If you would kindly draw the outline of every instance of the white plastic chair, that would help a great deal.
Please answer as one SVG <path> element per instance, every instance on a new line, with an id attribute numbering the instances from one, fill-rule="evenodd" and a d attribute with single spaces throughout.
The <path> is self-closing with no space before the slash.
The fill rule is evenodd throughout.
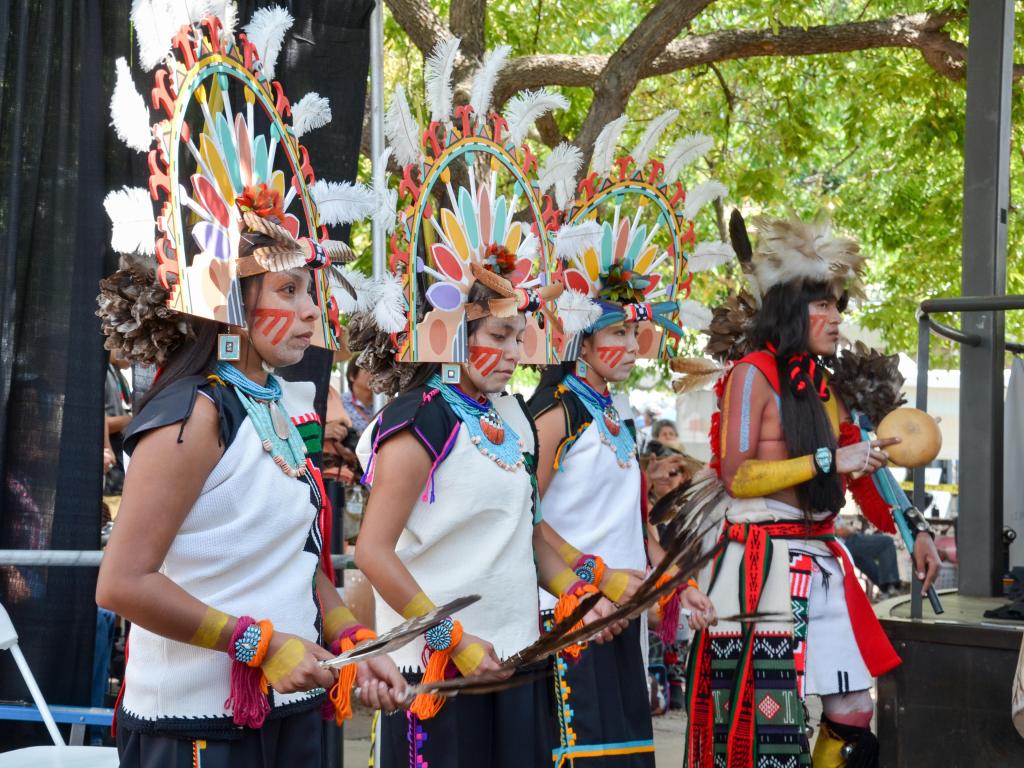
<path id="1" fill-rule="evenodd" d="M 11 653 L 28 688 L 34 702 L 53 741 L 54 746 L 37 746 L 0 753 L 0 768 L 111 768 L 119 763 L 116 749 L 107 747 L 82 747 L 66 745 L 49 708 L 18 645 L 18 635 L 4 606 L 0 603 L 0 651 L 6 650 Z"/>

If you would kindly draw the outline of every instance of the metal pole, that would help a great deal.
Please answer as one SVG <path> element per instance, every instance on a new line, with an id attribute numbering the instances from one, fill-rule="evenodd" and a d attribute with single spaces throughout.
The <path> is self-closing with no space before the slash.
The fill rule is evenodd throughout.
<path id="1" fill-rule="evenodd" d="M 55 745 L 62 747 L 66 746 L 43 696 L 31 671 L 17 643 L 14 643 L 9 649 L 19 669 L 47 729 Z"/>
<path id="2" fill-rule="evenodd" d="M 376 166 L 384 149 L 384 92 L 383 59 L 383 0 L 376 0 L 370 23 L 370 63 L 371 85 L 371 140 L 372 164 Z M 385 250 L 386 238 L 384 229 L 381 223 L 374 219 L 372 225 L 372 269 L 374 278 L 379 279 L 386 270 Z M 381 394 L 374 394 L 374 411 L 380 410 L 385 403 L 385 397 Z"/>
<path id="3" fill-rule="evenodd" d="M 1014 0 L 992 0 L 970 3 L 965 138 L 964 209 L 962 273 L 962 294 L 966 296 L 1000 296 L 1005 294 L 1008 196 L 1009 188 L 1009 139 L 1014 31 Z M 979 346 L 961 346 L 960 447 L 959 587 L 962 595 L 995 596 L 1000 581 L 1003 475 L 1003 412 L 1004 312 L 976 311 L 962 314 L 961 330 L 981 337 Z"/>
<path id="4" fill-rule="evenodd" d="M 919 311 L 918 320 L 917 381 L 916 388 L 916 406 L 919 410 L 927 411 L 928 397 L 928 382 L 931 329 L 928 314 Z M 910 576 L 911 586 L 911 619 L 922 619 L 921 581 L 916 577 L 916 568 L 913 562 L 913 550 L 908 553 L 911 557 L 911 572 Z M 913 504 L 920 510 L 924 510 L 925 494 L 925 473 L 923 467 L 913 469 Z"/>

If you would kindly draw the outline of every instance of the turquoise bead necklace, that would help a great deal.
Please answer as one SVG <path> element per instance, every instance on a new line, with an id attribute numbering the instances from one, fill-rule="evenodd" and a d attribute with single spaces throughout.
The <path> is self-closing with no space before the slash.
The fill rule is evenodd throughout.
<path id="1" fill-rule="evenodd" d="M 462 423 L 466 425 L 472 443 L 486 456 L 504 469 L 515 472 L 524 463 L 521 438 L 489 403 L 482 403 L 473 399 L 457 388 L 443 383 L 439 375 L 435 374 L 428 382 L 428 386 L 436 388 Z"/>
<path id="2" fill-rule="evenodd" d="M 233 387 L 261 440 L 264 450 L 271 454 L 272 460 L 290 477 L 302 477 L 307 472 L 305 444 L 281 401 L 282 393 L 281 385 L 272 374 L 268 374 L 266 386 L 262 386 L 250 380 L 237 368 L 224 362 L 218 362 L 215 367 L 215 374 Z"/>
<path id="3" fill-rule="evenodd" d="M 563 381 L 564 385 L 578 396 L 597 425 L 601 441 L 614 451 L 618 464 L 624 468 L 629 467 L 635 456 L 636 444 L 632 433 L 625 427 L 610 395 L 604 395 L 598 392 L 586 382 L 569 373 Z"/>

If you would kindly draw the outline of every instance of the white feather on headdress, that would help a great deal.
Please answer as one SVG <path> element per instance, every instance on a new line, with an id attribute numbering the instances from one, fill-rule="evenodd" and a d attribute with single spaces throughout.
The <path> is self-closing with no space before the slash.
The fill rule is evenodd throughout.
<path id="1" fill-rule="evenodd" d="M 431 120 L 437 122 L 449 120 L 452 110 L 452 78 L 455 62 L 459 52 L 460 38 L 454 37 L 438 42 L 425 62 L 425 79 L 427 99 L 431 112 Z"/>
<path id="2" fill-rule="evenodd" d="M 390 106 L 385 115 L 385 123 L 384 128 L 388 141 L 394 149 L 397 162 L 403 167 L 411 163 L 418 163 L 422 157 L 422 152 L 420 147 L 421 137 L 421 131 L 418 123 L 413 116 L 405 95 L 402 85 L 397 85 L 393 94 Z"/>
<path id="3" fill-rule="evenodd" d="M 237 6 L 230 0 L 146 0 L 132 0 L 131 19 L 138 41 L 141 65 L 144 71 L 151 71 L 170 53 L 173 38 L 184 24 L 198 24 L 204 17 L 217 16 L 222 21 L 222 36 L 226 38 L 232 37 L 237 23 Z"/>
<path id="4" fill-rule="evenodd" d="M 491 104 L 494 87 L 501 71 L 507 61 L 512 46 L 506 45 L 499 45 L 485 54 L 482 64 L 474 76 L 470 99 L 470 105 L 474 112 L 477 124 L 486 120 Z"/>
<path id="5" fill-rule="evenodd" d="M 677 303 L 679 311 L 678 316 L 679 324 L 684 327 L 699 331 L 707 330 L 711 323 L 713 318 L 713 311 L 702 304 L 694 300 L 685 298 L 680 298 Z"/>
<path id="6" fill-rule="evenodd" d="M 153 141 L 150 116 L 142 96 L 136 90 L 125 58 L 121 57 L 116 60 L 117 79 L 110 106 L 112 123 L 118 136 L 127 146 L 140 152 L 147 152 Z"/>
<path id="7" fill-rule="evenodd" d="M 257 9 L 244 29 L 249 41 L 256 47 L 262 66 L 263 74 L 268 81 L 274 80 L 277 60 L 286 34 L 294 22 L 293 17 L 283 8 L 275 6 Z"/>
<path id="8" fill-rule="evenodd" d="M 137 253 L 149 255 L 155 254 L 155 223 L 150 195 L 146 189 L 126 186 L 120 190 L 111 191 L 104 200 L 104 207 L 113 225 L 112 230 L 111 244 L 114 250 L 120 253 Z"/>
<path id="9" fill-rule="evenodd" d="M 693 220 L 699 211 L 708 203 L 717 198 L 721 198 L 727 194 L 727 189 L 723 184 L 717 181 L 705 181 L 687 192 L 684 209 L 684 217 Z"/>
<path id="10" fill-rule="evenodd" d="M 539 250 L 539 241 L 536 235 L 531 230 L 522 241 L 519 246 L 516 252 L 517 258 L 525 258 L 533 260 L 537 258 Z"/>
<path id="11" fill-rule="evenodd" d="M 292 126 L 295 137 L 299 138 L 310 131 L 328 124 L 332 119 L 332 115 L 329 100 L 315 92 L 309 92 L 291 107 L 292 113 Z"/>
<path id="12" fill-rule="evenodd" d="M 602 316 L 602 308 L 583 293 L 570 289 L 563 292 L 556 301 L 557 312 L 562 325 L 562 329 L 565 334 L 571 336 L 587 329 Z"/>
<path id="13" fill-rule="evenodd" d="M 602 231 L 601 225 L 595 220 L 589 220 L 578 223 L 562 225 L 555 235 L 554 243 L 556 256 L 561 259 L 572 259 L 584 254 L 589 247 L 599 251 L 601 241 Z"/>
<path id="14" fill-rule="evenodd" d="M 222 22 L 222 26 L 226 33 L 233 38 L 237 28 L 238 18 L 238 10 L 236 2 L 230 0 L 224 4 L 224 10 L 218 15 Z"/>
<path id="15" fill-rule="evenodd" d="M 704 241 L 696 245 L 692 254 L 688 259 L 688 270 L 693 273 L 706 271 L 728 263 L 736 256 L 730 244 L 720 241 Z"/>
<path id="16" fill-rule="evenodd" d="M 222 35 L 228 38 L 233 37 L 237 23 L 237 4 L 232 0 L 203 0 L 198 6 L 199 19 L 214 15 L 221 20 Z"/>
<path id="17" fill-rule="evenodd" d="M 860 296 L 863 290 L 858 280 L 867 260 L 855 239 L 833 235 L 830 222 L 826 217 L 808 223 L 793 216 L 788 219 L 755 218 L 754 223 L 758 233 L 757 244 L 752 258 L 753 272 L 762 295 L 775 285 L 801 280 L 834 284 L 838 290 L 847 289 L 855 296 Z"/>
<path id="18" fill-rule="evenodd" d="M 515 94 L 506 104 L 503 116 L 508 124 L 509 135 L 516 146 L 522 145 L 535 121 L 545 114 L 555 109 L 565 109 L 569 106 L 568 101 L 564 96 L 544 89 L 533 91 L 525 91 Z"/>
<path id="19" fill-rule="evenodd" d="M 389 188 L 387 165 L 392 152 L 392 147 L 386 147 L 373 164 L 373 191 L 377 199 L 377 208 L 373 215 L 374 221 L 378 224 L 389 234 L 393 232 L 396 226 L 398 193 L 396 189 Z"/>
<path id="20" fill-rule="evenodd" d="M 347 315 L 367 310 L 371 307 L 374 299 L 372 280 L 362 273 L 352 268 L 346 266 L 336 268 L 356 293 L 355 297 L 338 281 L 334 269 L 329 269 L 327 273 L 331 284 L 332 295 L 336 297 L 338 301 L 340 312 Z"/>
<path id="21" fill-rule="evenodd" d="M 173 37 L 183 24 L 193 23 L 186 4 L 175 3 L 170 0 L 132 0 L 131 19 L 139 46 L 139 61 L 144 71 L 150 71 L 158 65 L 170 51 Z"/>
<path id="22" fill-rule="evenodd" d="M 654 151 L 661 136 L 666 129 L 679 115 L 679 109 L 669 109 L 651 121 L 640 140 L 631 152 L 636 168 L 643 168 L 652 152 Z"/>
<path id="23" fill-rule="evenodd" d="M 538 177 L 539 187 L 542 193 L 554 186 L 554 194 L 558 208 L 564 208 L 572 198 L 575 182 L 575 178 L 582 165 L 582 153 L 579 148 L 566 142 L 562 142 L 551 151 L 540 170 Z"/>
<path id="24" fill-rule="evenodd" d="M 591 170 L 602 176 L 608 173 L 611 169 L 615 155 L 619 138 L 628 121 L 627 115 L 621 115 L 604 126 L 594 142 L 594 149 L 591 161 Z"/>
<path id="25" fill-rule="evenodd" d="M 673 183 L 678 177 L 683 168 L 701 158 L 714 147 L 714 141 L 709 136 L 698 133 L 681 138 L 673 144 L 666 156 L 663 176 L 666 183 Z"/>
<path id="26" fill-rule="evenodd" d="M 394 274 L 386 271 L 379 279 L 375 280 L 375 288 L 372 299 L 373 305 L 372 310 L 375 324 L 383 331 L 389 333 L 395 333 L 405 330 L 408 322 L 407 314 L 407 304 L 401 282 L 401 278 Z"/>
<path id="27" fill-rule="evenodd" d="M 318 180 L 310 186 L 310 192 L 318 208 L 322 223 L 333 226 L 351 223 L 371 216 L 377 208 L 377 200 L 372 190 L 357 182 L 335 182 Z"/>

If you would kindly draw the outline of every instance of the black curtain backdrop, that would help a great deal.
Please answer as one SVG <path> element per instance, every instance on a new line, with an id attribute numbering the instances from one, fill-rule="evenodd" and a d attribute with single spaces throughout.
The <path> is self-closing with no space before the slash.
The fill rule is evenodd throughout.
<path id="1" fill-rule="evenodd" d="M 95 311 L 98 280 L 117 266 L 109 246 L 110 226 L 101 204 L 108 190 L 124 185 L 147 186 L 145 156 L 124 148 L 108 123 L 116 57 L 126 56 L 138 90 L 147 100 L 153 78 L 140 70 L 129 18 L 130 0 L 83 0 L 69 4 L 40 0 L 0 0 L 0 483 L 0 549 L 97 549 L 99 544 L 105 353 Z M 278 64 L 278 74 L 293 102 L 312 90 L 330 98 L 334 121 L 303 138 L 318 176 L 333 180 L 355 179 L 368 69 L 370 0 L 311 0 L 273 3 L 240 1 L 239 24 L 246 24 L 255 8 L 273 4 L 286 6 L 296 20 Z M 12 616 L 23 651 L 49 703 L 83 705 L 89 704 L 95 625 L 94 568 L 33 568 L 0 566 L 0 601 Z M 324 413 L 331 354 L 314 350 L 301 365 L 285 372 L 286 378 L 316 380 L 320 413 Z M 0 750 L 48 741 L 43 728 L 0 721 Z M 28 700 L 28 693 L 9 654 L 0 653 L 0 700 Z"/>

